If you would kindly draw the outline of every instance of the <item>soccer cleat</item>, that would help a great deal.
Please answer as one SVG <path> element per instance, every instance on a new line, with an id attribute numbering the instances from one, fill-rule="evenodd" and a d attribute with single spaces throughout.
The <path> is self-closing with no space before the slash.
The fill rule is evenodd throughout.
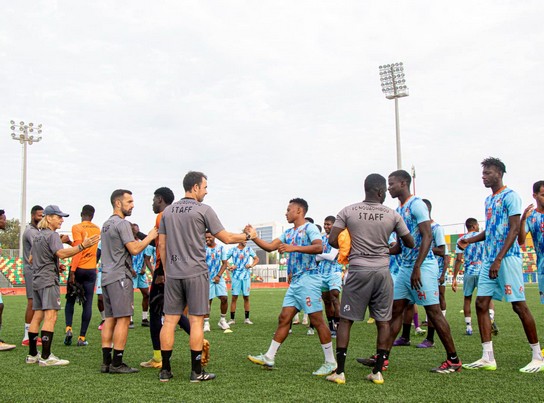
<path id="1" fill-rule="evenodd" d="M 426 320 L 422 322 L 421 325 L 422 326 L 428 326 L 428 321 Z"/>
<path id="2" fill-rule="evenodd" d="M 295 325 L 299 325 L 300 323 L 299 313 L 297 313 L 294 317 L 292 321 L 292 324 Z"/>
<path id="3" fill-rule="evenodd" d="M 101 330 L 103 329 L 104 323 L 106 321 L 102 320 L 98 327 L 98 330 L 102 331 Z"/>
<path id="4" fill-rule="evenodd" d="M 126 363 L 121 363 L 121 365 L 117 366 L 113 366 L 111 363 L 109 366 L 109 373 L 112 374 L 123 374 L 136 373 L 140 371 L 136 368 L 132 368 L 125 364 Z"/>
<path id="5" fill-rule="evenodd" d="M 77 344 L 77 346 L 87 346 L 89 344 L 88 341 L 82 339 L 78 339 Z"/>
<path id="6" fill-rule="evenodd" d="M 393 346 L 410 346 L 410 340 L 407 339 L 403 337 L 400 337 L 394 341 Z"/>
<path id="7" fill-rule="evenodd" d="M 168 382 L 172 377 L 173 379 L 173 375 L 171 371 L 164 369 L 162 369 L 159 374 L 159 378 L 160 382 Z"/>
<path id="8" fill-rule="evenodd" d="M 209 321 L 205 321 L 204 323 L 203 330 L 205 332 L 210 332 L 211 330 L 210 326 Z"/>
<path id="9" fill-rule="evenodd" d="M 106 364 L 102 363 L 101 365 L 100 372 L 103 373 L 109 373 L 110 364 Z"/>
<path id="10" fill-rule="evenodd" d="M 524 367 L 519 370 L 520 372 L 525 373 L 536 373 L 544 370 L 544 360 L 539 360 L 533 359 L 531 362 Z"/>
<path id="11" fill-rule="evenodd" d="M 314 329 L 310 327 L 309 329 L 308 327 L 307 334 L 309 336 L 313 336 L 315 334 L 315 330 Z"/>
<path id="12" fill-rule="evenodd" d="M 472 363 L 462 365 L 463 368 L 471 370 L 476 370 L 480 369 L 494 371 L 497 369 L 496 361 L 495 360 L 491 361 L 489 361 L 482 359 L 480 359 Z"/>
<path id="13" fill-rule="evenodd" d="M 199 375 L 195 371 L 191 371 L 190 382 L 194 383 L 198 382 L 207 381 L 215 379 L 216 375 L 212 373 L 208 373 L 203 370 L 202 371 Z"/>
<path id="14" fill-rule="evenodd" d="M 333 382 L 339 384 L 345 384 L 346 382 L 344 373 L 336 374 L 338 373 L 333 373 L 324 378 L 328 381 Z"/>
<path id="15" fill-rule="evenodd" d="M 368 380 L 376 384 L 383 384 L 384 382 L 383 376 L 381 372 L 378 372 L 375 374 L 371 372 L 368 376 L 367 374 L 367 380 Z"/>
<path id="16" fill-rule="evenodd" d="M 29 339 L 24 339 L 21 344 L 23 346 L 28 347 L 29 345 Z M 42 342 L 41 338 L 38 338 L 37 341 L 37 346 L 42 346 Z"/>
<path id="17" fill-rule="evenodd" d="M 157 361 L 153 358 L 152 357 L 149 361 L 143 362 L 140 363 L 140 366 L 144 368 L 152 368 L 161 369 L 162 367 L 162 361 Z"/>
<path id="18" fill-rule="evenodd" d="M 274 360 L 268 359 L 265 354 L 261 354 L 256 356 L 248 355 L 248 359 L 252 362 L 259 365 L 263 366 L 267 368 L 273 368 L 274 366 Z"/>
<path id="19" fill-rule="evenodd" d="M 465 334 L 465 335 L 470 336 L 474 335 L 473 334 L 473 329 L 469 328 L 471 329 L 467 328 Z"/>
<path id="20" fill-rule="evenodd" d="M 150 324 L 148 319 L 142 319 L 141 326 L 144 327 L 150 327 Z"/>
<path id="21" fill-rule="evenodd" d="M 28 354 L 25 360 L 26 364 L 37 364 L 41 358 L 41 356 L 39 352 L 34 356 Z"/>
<path id="22" fill-rule="evenodd" d="M 17 346 L 6 343 L 2 340 L 0 340 L 0 351 L 7 351 L 15 349 L 16 347 Z"/>
<path id="23" fill-rule="evenodd" d="M 218 323 L 218 326 L 223 330 L 231 329 L 229 325 L 223 317 Z"/>
<path id="24" fill-rule="evenodd" d="M 375 319 L 370 317 L 367 321 L 366 323 L 369 324 L 373 324 L 375 323 Z"/>
<path id="25" fill-rule="evenodd" d="M 206 339 L 203 340 L 203 345 L 201 359 L 201 364 L 203 367 L 207 366 L 208 363 L 210 358 L 210 344 L 208 340 Z"/>
<path id="26" fill-rule="evenodd" d="M 230 325 L 231 325 L 235 324 L 235 320 L 234 319 L 230 319 L 227 324 Z"/>
<path id="27" fill-rule="evenodd" d="M 253 322 L 248 318 L 247 318 L 244 320 L 244 324 L 253 325 Z"/>
<path id="28" fill-rule="evenodd" d="M 426 332 L 426 330 L 421 328 L 422 327 L 417 327 L 415 330 L 415 334 L 419 336 L 424 335 Z"/>
<path id="29" fill-rule="evenodd" d="M 434 342 L 429 341 L 428 339 L 424 339 L 420 344 L 416 345 L 416 348 L 430 348 L 434 347 Z"/>
<path id="30" fill-rule="evenodd" d="M 462 363 L 460 361 L 457 363 L 453 363 L 449 360 L 445 360 L 439 367 L 433 368 L 430 371 L 430 372 L 446 374 L 456 372 L 460 372 L 462 367 Z"/>
<path id="31" fill-rule="evenodd" d="M 492 328 L 491 331 L 492 335 L 497 336 L 499 333 L 499 329 L 494 319 L 491 323 Z"/>
<path id="32" fill-rule="evenodd" d="M 374 367 L 376 363 L 377 354 L 368 358 L 357 358 L 356 361 L 366 366 L 370 367 Z M 385 359 L 383 364 L 382 371 L 386 371 L 388 367 L 389 363 L 389 359 Z"/>
<path id="33" fill-rule="evenodd" d="M 135 322 L 131 321 L 130 320 L 129 329 L 134 329 L 135 328 L 134 323 Z"/>
<path id="34" fill-rule="evenodd" d="M 70 329 L 69 327 L 66 331 L 64 342 L 65 345 L 68 346 L 72 344 L 72 339 L 73 335 L 71 327 Z"/>
<path id="35" fill-rule="evenodd" d="M 318 376 L 323 376 L 328 375 L 332 373 L 336 370 L 337 366 L 337 362 L 325 362 L 320 368 L 312 373 L 313 375 Z"/>
<path id="36" fill-rule="evenodd" d="M 61 359 L 52 354 L 51 353 L 47 359 L 40 358 L 38 362 L 39 366 L 64 366 L 69 364 L 69 362 L 70 361 Z"/>

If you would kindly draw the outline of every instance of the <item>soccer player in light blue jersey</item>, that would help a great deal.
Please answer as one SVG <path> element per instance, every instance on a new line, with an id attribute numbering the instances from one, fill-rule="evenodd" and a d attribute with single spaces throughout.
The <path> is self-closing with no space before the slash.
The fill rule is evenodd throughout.
<path id="1" fill-rule="evenodd" d="M 230 328 L 226 320 L 226 315 L 228 307 L 228 301 L 226 283 L 223 275 L 228 266 L 227 253 L 225 246 L 216 244 L 215 238 L 210 232 L 206 232 L 206 262 L 208 266 L 210 286 L 209 297 L 210 311 L 211 309 L 212 301 L 216 296 L 220 301 L 220 308 L 221 316 L 218 325 L 222 330 L 226 330 Z M 210 332 L 209 318 L 209 314 L 205 315 L 204 324 L 204 332 Z"/>
<path id="2" fill-rule="evenodd" d="M 227 323 L 230 325 L 235 323 L 235 315 L 238 296 L 242 294 L 244 302 L 245 319 L 243 323 L 251 325 L 254 323 L 250 320 L 250 299 L 249 301 L 251 282 L 251 269 L 259 263 L 259 259 L 253 249 L 247 246 L 247 242 L 240 242 L 237 246 L 230 249 L 227 253 L 226 258 L 232 260 L 231 273 L 232 284 L 231 293 L 232 294 L 230 312 L 231 320 Z"/>
<path id="3" fill-rule="evenodd" d="M 316 225 L 305 221 L 305 216 L 308 209 L 308 204 L 304 199 L 296 198 L 289 201 L 286 214 L 287 221 L 294 226 L 286 231 L 278 238 L 269 243 L 258 238 L 254 239 L 255 243 L 265 251 L 270 252 L 277 250 L 281 253 L 288 253 L 288 270 L 289 286 L 284 299 L 282 309 L 278 319 L 278 325 L 267 353 L 254 356 L 249 355 L 248 359 L 254 363 L 269 368 L 274 367 L 276 353 L 281 345 L 288 336 L 291 322 L 296 313 L 303 309 L 309 314 L 310 320 L 318 334 L 325 358 L 325 363 L 312 375 L 323 376 L 331 374 L 337 367 L 329 329 L 322 316 L 321 291 L 322 280 L 317 267 L 315 255 L 322 253 L 323 247 L 320 233 Z M 252 228 L 246 227 L 246 231 Z"/>
<path id="4" fill-rule="evenodd" d="M 149 307 L 149 283 L 146 274 L 145 253 L 149 245 L 138 254 L 132 256 L 133 286 L 134 290 L 139 289 L 142 295 L 142 327 L 149 327 L 148 315 Z M 132 223 L 132 229 L 136 241 L 140 241 L 136 235 L 140 232 L 138 224 Z M 132 317 L 128 328 L 133 329 L 134 327 L 133 318 Z"/>
<path id="5" fill-rule="evenodd" d="M 323 253 L 317 255 L 316 259 L 319 263 L 319 270 L 322 277 L 322 298 L 325 305 L 325 309 L 331 335 L 334 339 L 336 336 L 336 327 L 339 322 L 339 296 L 342 289 L 342 266 L 337 262 L 338 249 L 333 248 L 328 241 L 330 232 L 336 219 L 334 216 L 327 216 L 324 221 L 324 226 L 325 234 L 322 235 Z"/>
<path id="6" fill-rule="evenodd" d="M 430 219 L 428 209 L 421 199 L 410 194 L 411 175 L 402 169 L 390 174 L 388 180 L 390 195 L 394 198 L 398 198 L 401 204 L 396 211 L 402 216 L 415 241 L 415 247 L 411 249 L 404 246 L 402 240 L 396 245 L 402 250 L 402 264 L 395 283 L 393 313 L 391 324 L 391 333 L 389 343 L 390 348 L 402 325 L 403 311 L 409 303 L 413 303 L 424 306 L 428 317 L 433 324 L 445 348 L 447 355 L 446 360 L 439 366 L 430 371 L 445 374 L 460 371 L 462 365 L 457 355 L 450 328 L 440 309 L 437 276 L 438 266 L 431 248 L 432 235 Z"/>
<path id="7" fill-rule="evenodd" d="M 537 258 L 537 264 L 539 291 L 541 304 L 544 304 L 544 181 L 538 181 L 533 186 L 533 197 L 536 202 L 536 210 L 532 204 L 525 209 L 521 219 L 520 233 L 518 237 L 518 241 L 520 245 L 525 243 L 527 233 L 530 232 L 532 236 L 534 248 Z"/>
<path id="8" fill-rule="evenodd" d="M 503 176 L 506 171 L 505 165 L 499 158 L 488 158 L 481 162 L 483 169 L 482 177 L 484 186 L 492 190 L 492 194 L 487 197 L 485 203 L 486 229 L 478 235 L 458 241 L 459 247 L 464 249 L 470 244 L 484 240 L 485 256 L 479 278 L 476 305 L 479 328 L 483 350 L 482 358 L 463 367 L 469 369 L 495 370 L 497 366 L 494 355 L 491 334 L 491 322 L 488 315 L 491 298 L 511 302 L 514 312 L 519 316 L 532 351 L 532 361 L 519 371 L 526 373 L 535 373 L 544 369 L 544 362 L 538 339 L 535 321 L 525 301 L 525 296 L 520 249 L 517 240 L 519 233 L 521 209 L 521 198 L 512 190 L 503 185 Z"/>

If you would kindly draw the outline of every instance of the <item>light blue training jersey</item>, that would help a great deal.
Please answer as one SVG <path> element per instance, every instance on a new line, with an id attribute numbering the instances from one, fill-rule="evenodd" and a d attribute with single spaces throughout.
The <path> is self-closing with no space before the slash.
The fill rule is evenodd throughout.
<path id="1" fill-rule="evenodd" d="M 464 276 L 478 275 L 482 266 L 483 260 L 484 246 L 484 242 L 477 242 L 468 245 L 464 250 L 460 249 L 457 245 L 456 249 L 456 253 L 464 253 Z M 466 234 L 461 237 L 461 239 L 468 239 L 474 237 L 480 233 L 474 231 Z"/>
<path id="2" fill-rule="evenodd" d="M 323 260 L 318 263 L 318 267 L 321 275 L 326 276 L 336 272 L 342 272 L 342 266 L 337 261 L 337 257 L 335 257 L 333 261 Z M 323 234 L 322 237 L 323 249 L 323 253 L 330 253 L 333 248 L 328 241 L 329 237 L 328 234 Z"/>
<path id="3" fill-rule="evenodd" d="M 538 274 L 544 275 L 544 214 L 537 211 L 533 210 L 529 216 L 526 221 L 525 226 L 526 231 L 531 233 L 535 250 L 537 257 L 537 266 Z"/>
<path id="4" fill-rule="evenodd" d="M 256 257 L 256 253 L 249 246 L 245 246 L 241 251 L 238 247 L 231 248 L 227 253 L 227 259 L 231 259 L 232 263 L 236 266 L 236 269 L 232 271 L 232 279 L 243 280 L 250 279 L 250 270 L 246 268 L 246 265 L 250 263 L 250 257 Z"/>
<path id="5" fill-rule="evenodd" d="M 505 241 L 510 229 L 509 222 L 509 217 L 517 215 L 521 215 L 521 199 L 517 193 L 510 189 L 504 187 L 495 194 L 488 196 L 485 201 L 485 209 L 486 223 L 485 228 L 484 257 L 486 261 L 493 262 L 504 245 Z M 514 242 L 510 249 L 506 253 L 505 257 L 512 256 L 521 257 L 520 248 L 518 243 Z"/>
<path id="6" fill-rule="evenodd" d="M 298 227 L 286 230 L 279 238 L 281 242 L 289 245 L 310 246 L 314 240 L 321 240 L 321 235 L 316 225 L 308 222 Z M 305 272 L 318 273 L 316 259 L 316 255 L 298 252 L 292 252 L 288 254 L 287 268 L 288 274 L 291 274 L 293 279 L 301 275 Z"/>
<path id="7" fill-rule="evenodd" d="M 215 249 L 206 246 L 206 262 L 208 266 L 210 282 L 215 276 L 217 276 L 220 270 L 223 261 L 228 260 L 226 248 L 222 245 L 216 245 Z"/>

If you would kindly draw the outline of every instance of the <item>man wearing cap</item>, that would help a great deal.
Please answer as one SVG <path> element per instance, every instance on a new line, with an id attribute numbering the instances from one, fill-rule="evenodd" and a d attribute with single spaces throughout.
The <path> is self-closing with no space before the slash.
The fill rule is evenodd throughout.
<path id="1" fill-rule="evenodd" d="M 69 361 L 60 359 L 51 353 L 53 334 L 58 312 L 61 308 L 59 278 L 60 269 L 59 260 L 70 257 L 98 243 L 99 236 L 85 237 L 80 245 L 64 249 L 60 238 L 56 231 L 61 228 L 64 218 L 69 215 L 62 212 L 57 205 L 48 205 L 44 211 L 44 216 L 38 225 L 39 233 L 34 237 L 30 260 L 33 266 L 33 304 L 34 314 L 29 330 L 29 354 L 26 358 L 26 364 L 33 364 L 37 363 L 41 366 L 57 366 L 68 365 Z M 43 322 L 41 328 L 42 344 L 42 350 L 41 355 L 37 350 L 38 333 Z"/>
<path id="2" fill-rule="evenodd" d="M 131 224 L 124 218 L 131 215 L 134 206 L 134 202 L 131 191 L 123 189 L 117 189 L 112 194 L 110 198 L 113 209 L 113 215 L 103 224 L 101 232 L 102 290 L 106 318 L 102 331 L 102 344 L 103 362 L 101 368 L 101 373 L 112 373 L 125 374 L 139 372 L 123 363 L 123 356 L 129 329 L 130 319 L 134 311 L 134 297 L 132 277 L 132 256 L 141 253 L 158 234 L 155 226 L 142 241 L 135 240 Z"/>

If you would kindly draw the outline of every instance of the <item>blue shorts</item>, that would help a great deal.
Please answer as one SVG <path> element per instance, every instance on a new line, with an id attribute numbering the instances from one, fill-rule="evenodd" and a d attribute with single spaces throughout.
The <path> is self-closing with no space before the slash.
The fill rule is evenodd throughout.
<path id="1" fill-rule="evenodd" d="M 322 311 L 323 309 L 321 297 L 321 291 L 322 279 L 320 274 L 308 274 L 304 273 L 291 282 L 284 298 L 282 307 L 294 307 L 299 310 L 304 310 L 305 313 L 310 314 Z"/>
<path id="2" fill-rule="evenodd" d="M 463 281 L 463 293 L 465 297 L 473 296 L 474 290 L 479 287 L 478 286 L 479 274 L 474 274 L 476 275 L 465 275 Z"/>
<path id="3" fill-rule="evenodd" d="M 522 261 L 520 257 L 512 256 L 507 256 L 502 260 L 497 279 L 489 279 L 489 270 L 492 262 L 485 260 L 480 271 L 477 296 L 490 296 L 496 300 L 510 302 L 525 301 L 524 284 L 522 270 Z"/>
<path id="4" fill-rule="evenodd" d="M 544 274 L 538 274 L 537 279 L 538 277 L 538 284 L 539 288 L 540 300 L 541 304 L 544 304 Z M 1 301 L 1 296 L 0 299 Z"/>
<path id="5" fill-rule="evenodd" d="M 342 291 L 342 271 L 337 272 L 332 272 L 326 275 L 322 275 L 322 282 L 321 291 L 324 292 L 335 290 Z"/>
<path id="6" fill-rule="evenodd" d="M 0 304 L 3 304 L 3 301 L 1 291 L 0 294 Z"/>
<path id="7" fill-rule="evenodd" d="M 425 259 L 420 269 L 422 287 L 418 290 L 413 290 L 411 287 L 410 277 L 411 279 L 413 265 L 406 266 L 402 265 L 394 284 L 394 300 L 407 299 L 410 303 L 423 306 L 427 306 L 439 304 L 439 295 L 438 284 L 436 275 L 438 268 L 436 259 Z"/>
<path id="8" fill-rule="evenodd" d="M 221 277 L 219 283 L 210 282 L 209 295 L 209 299 L 211 300 L 215 298 L 215 297 L 228 296 L 227 291 L 225 279 Z"/>
<path id="9" fill-rule="evenodd" d="M 99 269 L 99 271 L 97 271 L 96 286 L 96 294 L 98 295 L 102 295 L 102 288 L 101 281 L 102 273 Z"/>
<path id="10" fill-rule="evenodd" d="M 396 282 L 397 277 L 398 275 L 398 271 L 393 273 L 393 272 L 390 271 L 390 272 L 393 282 L 394 285 Z"/>
<path id="11" fill-rule="evenodd" d="M 149 284 L 148 281 L 147 276 L 144 272 L 144 274 L 139 274 L 139 272 L 135 278 L 133 278 L 133 288 L 136 289 L 142 289 L 149 288 Z"/>
<path id="12" fill-rule="evenodd" d="M 251 280 L 250 278 L 242 280 L 233 278 L 232 281 L 232 287 L 231 289 L 232 295 L 237 296 L 240 294 L 243 294 L 243 296 L 249 296 L 250 294 L 250 290 Z"/>

